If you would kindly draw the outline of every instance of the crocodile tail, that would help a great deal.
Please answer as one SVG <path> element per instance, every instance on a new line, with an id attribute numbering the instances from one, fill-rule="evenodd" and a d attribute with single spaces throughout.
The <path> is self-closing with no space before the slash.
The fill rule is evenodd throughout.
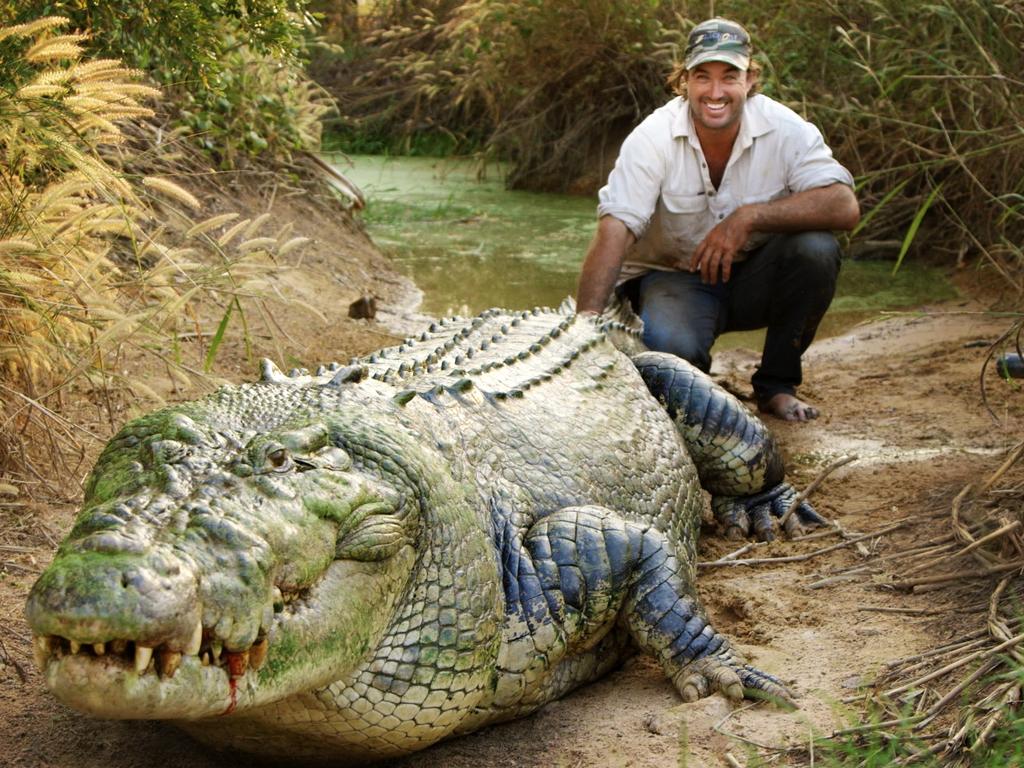
<path id="1" fill-rule="evenodd" d="M 616 294 L 612 298 L 609 304 L 601 315 L 601 322 L 619 322 L 629 327 L 642 331 L 643 324 L 640 318 L 634 311 L 631 303 Z"/>
<path id="2" fill-rule="evenodd" d="M 621 351 L 631 356 L 638 354 L 647 350 L 642 341 L 643 323 L 639 316 L 635 313 L 629 301 L 615 295 L 611 302 L 599 318 L 598 323 L 600 328 L 614 345 Z"/>

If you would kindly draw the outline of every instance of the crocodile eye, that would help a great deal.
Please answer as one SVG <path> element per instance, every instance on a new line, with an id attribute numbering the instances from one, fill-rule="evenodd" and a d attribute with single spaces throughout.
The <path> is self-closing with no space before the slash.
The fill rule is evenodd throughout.
<path id="1" fill-rule="evenodd" d="M 237 469 L 241 469 L 243 464 L 248 464 L 253 474 L 274 473 L 284 473 L 290 471 L 294 468 L 292 453 L 287 445 L 283 444 L 276 437 L 261 436 L 251 441 L 243 457 L 239 457 Z M 244 473 L 238 476 L 246 476 Z"/>
<path id="2" fill-rule="evenodd" d="M 287 448 L 279 447 L 267 453 L 267 460 L 272 467 L 276 469 L 284 468 L 288 463 L 289 458 Z"/>

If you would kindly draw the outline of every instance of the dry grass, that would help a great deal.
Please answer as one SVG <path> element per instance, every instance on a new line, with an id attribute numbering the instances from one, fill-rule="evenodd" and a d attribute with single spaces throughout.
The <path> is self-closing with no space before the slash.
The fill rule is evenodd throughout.
<path id="1" fill-rule="evenodd" d="M 33 471 L 26 441 L 46 446 L 46 459 L 56 465 L 92 437 L 58 415 L 64 394 L 72 384 L 90 388 L 109 411 L 118 397 L 144 402 L 160 399 L 143 381 L 121 374 L 123 354 L 132 349 L 159 356 L 178 380 L 201 374 L 171 353 L 183 328 L 202 333 L 204 321 L 212 312 L 217 325 L 207 344 L 204 369 L 209 372 L 231 317 L 244 326 L 246 312 L 258 308 L 277 252 L 299 248 L 305 240 L 291 236 L 289 226 L 268 234 L 266 218 L 240 221 L 234 213 L 197 221 L 200 200 L 169 173 L 138 173 L 139 169 L 174 168 L 166 156 L 159 164 L 137 156 L 138 126 L 154 114 L 143 102 L 159 97 L 158 90 L 138 82 L 140 74 L 111 59 L 82 59 L 83 35 L 60 35 L 65 19 L 53 17 L 0 30 L 0 81 L 6 96 L 0 100 L 0 323 L 0 389 L 5 408 L 0 426 L 0 471 Z M 160 142 L 172 158 L 176 139 L 172 133 Z"/>
<path id="2" fill-rule="evenodd" d="M 1019 301 L 1024 285 L 1024 134 L 1018 129 L 1024 119 L 1024 81 L 1021 77 L 1024 5 L 983 0 L 938 0 L 925 6 L 893 0 L 873 0 L 853 5 L 826 0 L 810 3 L 779 2 L 776 16 L 759 13 L 760 37 L 770 42 L 771 78 L 778 94 L 823 127 L 837 155 L 854 171 L 865 216 L 857 233 L 862 241 L 873 241 L 899 262 L 909 253 L 924 253 L 961 266 L 973 257 L 1004 279 Z M 799 12 L 801 25 L 791 25 L 785 17 Z M 756 15 L 756 5 L 743 3 Z"/>
<path id="3" fill-rule="evenodd" d="M 948 520 L 947 533 L 888 555 L 886 559 L 898 574 L 881 586 L 900 591 L 956 590 L 954 608 L 945 623 L 957 622 L 958 630 L 954 638 L 923 652 L 889 662 L 866 694 L 852 697 L 847 702 L 869 703 L 877 716 L 871 724 L 857 726 L 835 735 L 874 743 L 898 740 L 902 756 L 895 764 L 994 765 L 993 742 L 1004 742 L 1020 722 L 1024 663 L 1024 622 L 1020 610 L 1024 586 L 1020 574 L 1024 566 L 1024 443 L 1017 445 L 988 477 L 963 487 L 943 514 Z M 937 527 L 938 518 L 929 527 Z"/>

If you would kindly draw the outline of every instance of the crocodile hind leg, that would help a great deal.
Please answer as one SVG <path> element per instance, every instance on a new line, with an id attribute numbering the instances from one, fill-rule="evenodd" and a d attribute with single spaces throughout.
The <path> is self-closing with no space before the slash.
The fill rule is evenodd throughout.
<path id="1" fill-rule="evenodd" d="M 529 565 L 519 559 L 517 567 L 521 573 L 529 572 L 530 589 L 524 580 L 522 593 L 541 594 L 565 644 L 567 657 L 594 646 L 609 632 L 624 626 L 640 650 L 654 655 L 686 701 L 693 701 L 717 690 L 733 700 L 749 697 L 765 697 L 791 701 L 791 694 L 780 680 L 747 664 L 726 638 L 711 627 L 693 591 L 693 568 L 680 563 L 664 533 L 629 520 L 604 507 L 588 506 L 562 509 L 538 521 L 529 529 L 523 542 Z"/>
<path id="2" fill-rule="evenodd" d="M 763 422 L 708 376 L 682 359 L 666 353 L 646 352 L 633 356 L 633 361 L 652 394 L 664 405 L 679 430 L 696 465 L 702 486 L 712 494 L 712 511 L 727 536 L 737 538 L 753 534 L 761 540 L 772 540 L 778 518 L 784 517 L 798 494 L 784 479 L 784 464 L 775 440 Z M 803 501 L 785 523 L 786 533 L 791 536 L 799 535 L 805 525 L 818 525 L 826 522 L 807 501 Z"/>

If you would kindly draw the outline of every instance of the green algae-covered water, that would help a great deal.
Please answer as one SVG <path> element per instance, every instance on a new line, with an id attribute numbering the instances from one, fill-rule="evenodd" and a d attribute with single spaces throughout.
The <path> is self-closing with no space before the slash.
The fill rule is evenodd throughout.
<path id="1" fill-rule="evenodd" d="M 596 225 L 594 198 L 505 190 L 499 166 L 490 165 L 483 175 L 474 161 L 417 157 L 341 156 L 326 158 L 362 189 L 368 201 L 363 216 L 369 235 L 424 292 L 422 312 L 434 316 L 474 314 L 494 306 L 516 309 L 556 305 L 575 291 L 578 272 Z M 953 297 L 956 293 L 938 270 L 907 263 L 893 276 L 891 263 L 847 260 L 843 265 L 836 297 L 818 335 L 835 335 L 886 310 L 911 307 Z M 726 334 L 719 346 L 759 346 L 763 334 Z"/>

